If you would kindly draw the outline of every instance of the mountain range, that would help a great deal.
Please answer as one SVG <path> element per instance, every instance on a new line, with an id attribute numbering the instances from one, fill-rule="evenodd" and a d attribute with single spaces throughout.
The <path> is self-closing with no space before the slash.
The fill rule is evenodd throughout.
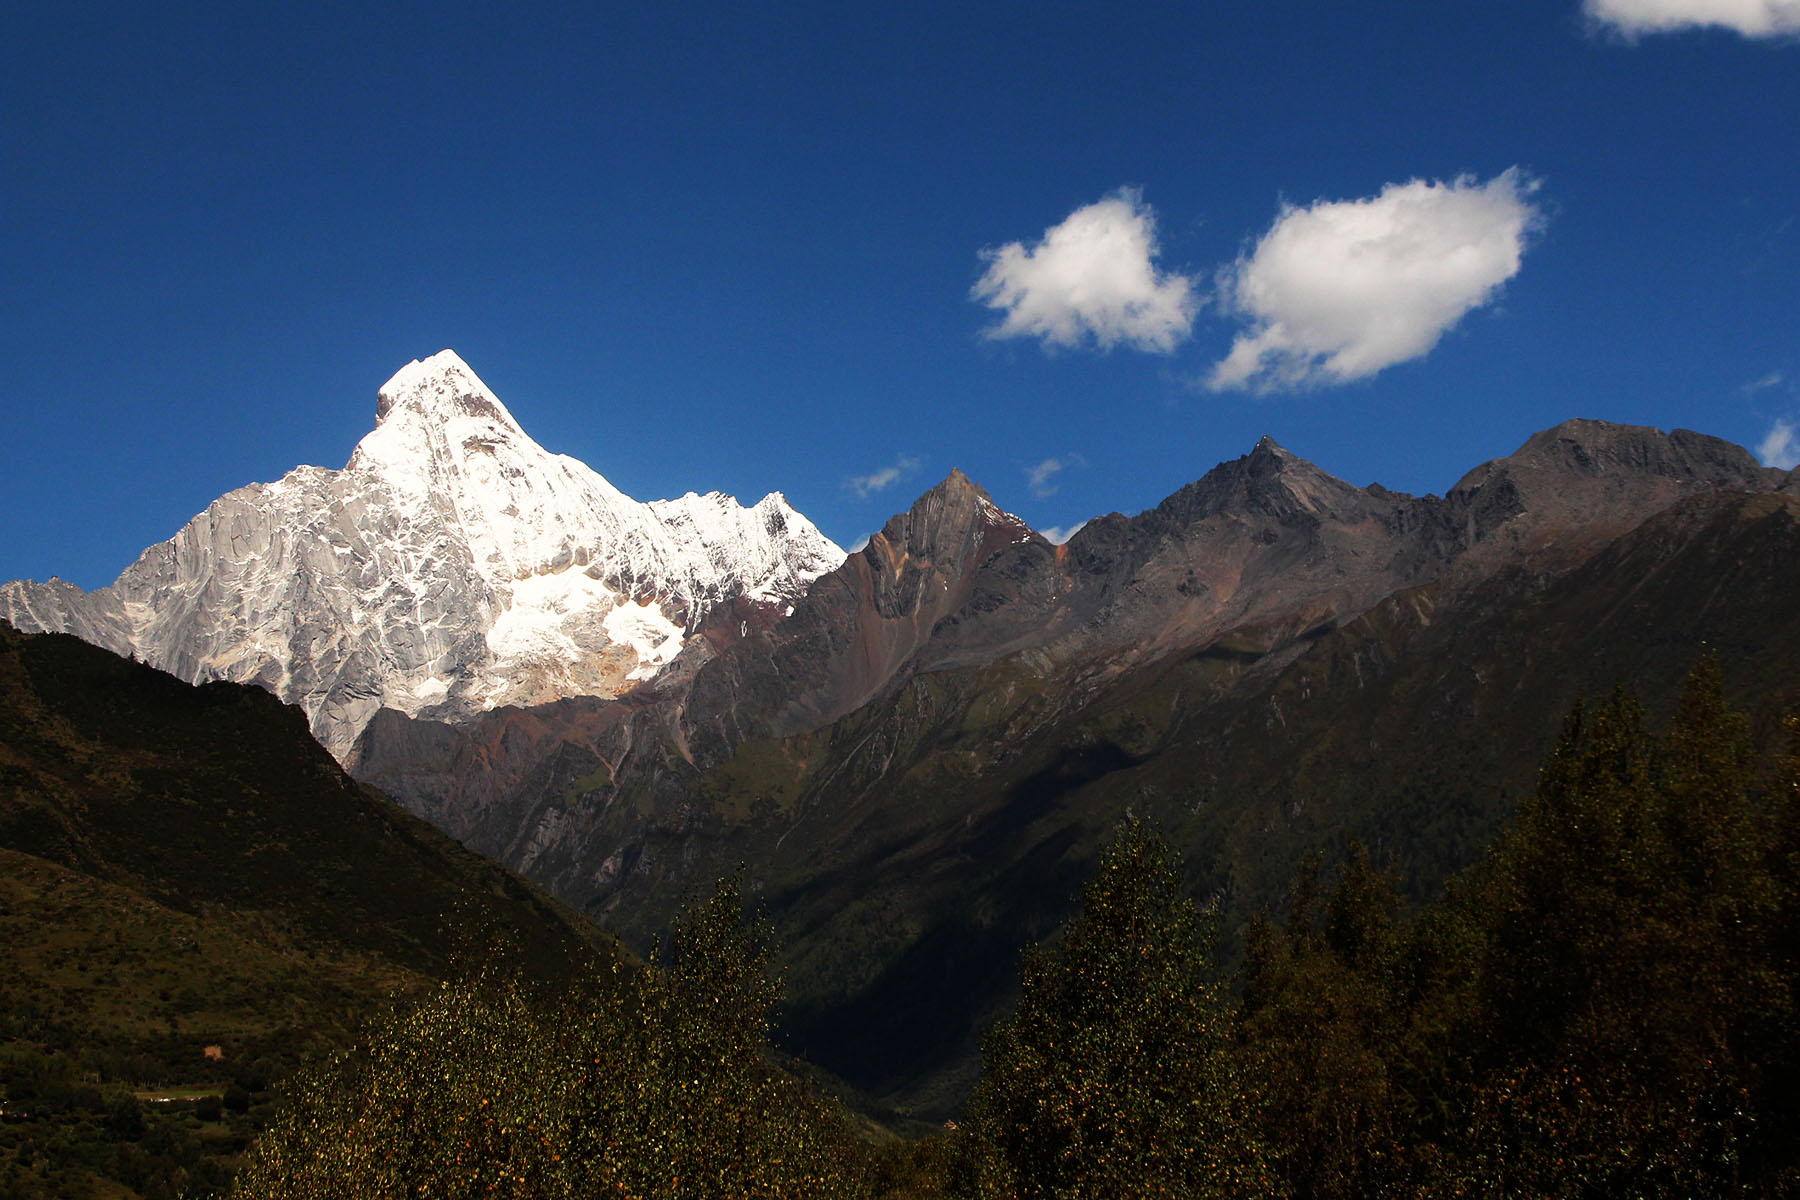
<path id="1" fill-rule="evenodd" d="M 358 778 L 640 943 L 662 927 L 681 896 L 740 863 L 787 947 L 790 1046 L 870 1091 L 929 1115 L 952 1112 L 971 1075 L 978 1031 L 1012 986 L 1016 948 L 1054 929 L 1105 832 L 1127 811 L 1157 819 L 1189 854 L 1197 890 L 1221 900 L 1227 951 L 1240 917 L 1275 902 L 1304 855 L 1356 835 L 1399 866 L 1417 896 L 1470 860 L 1523 789 L 1569 702 L 1629 678 L 1659 705 L 1708 646 L 1739 699 L 1764 717 L 1800 700 L 1800 475 L 1762 467 L 1741 447 L 1698 433 L 1571 420 L 1472 470 L 1441 498 L 1349 485 L 1267 439 L 1142 514 L 1100 516 L 1055 546 L 956 471 L 847 557 L 775 495 L 746 510 L 720 495 L 636 505 L 578 463 L 539 450 L 460 360 L 448 352 L 404 369 L 381 392 L 377 426 L 341 473 L 309 468 L 223 498 L 101 592 L 23 582 L 0 588 L 0 615 L 23 629 L 60 628 L 192 678 L 258 682 L 305 709 L 315 733 Z"/>

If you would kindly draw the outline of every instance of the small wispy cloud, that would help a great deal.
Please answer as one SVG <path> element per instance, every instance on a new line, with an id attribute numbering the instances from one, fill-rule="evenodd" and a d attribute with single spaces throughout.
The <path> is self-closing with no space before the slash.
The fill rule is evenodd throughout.
<path id="1" fill-rule="evenodd" d="M 1800 35 L 1800 0 L 1584 0 L 1584 12 L 1593 22 L 1630 37 L 1702 27 L 1722 27 L 1752 38 Z"/>
<path id="2" fill-rule="evenodd" d="M 1052 526 L 1039 531 L 1046 540 L 1056 545 L 1065 544 L 1071 537 L 1089 522 L 1085 520 L 1069 527 Z"/>
<path id="3" fill-rule="evenodd" d="M 867 475 L 846 477 L 843 485 L 861 498 L 866 498 L 873 494 L 883 491 L 915 473 L 919 470 L 921 463 L 918 458 L 900 454 L 893 464 L 879 469 Z"/>
<path id="4" fill-rule="evenodd" d="M 1756 451 L 1759 460 L 1766 466 L 1787 470 L 1791 470 L 1800 465 L 1800 431 L 1793 420 L 1776 419 L 1769 432 L 1759 444 Z"/>
<path id="5" fill-rule="evenodd" d="M 1086 459 L 1075 451 L 1058 457 L 1047 458 L 1039 463 L 1026 469 L 1028 486 L 1033 496 L 1042 499 L 1053 495 L 1060 489 L 1055 477 L 1070 467 L 1085 467 Z"/>
<path id="6" fill-rule="evenodd" d="M 1787 380 L 1783 371 L 1775 370 L 1755 380 L 1745 383 L 1740 390 L 1744 396 L 1748 397 L 1767 390 L 1779 387 Z"/>
<path id="7" fill-rule="evenodd" d="M 1538 184 L 1515 167 L 1482 184 L 1467 175 L 1445 182 L 1417 180 L 1389 185 L 1372 198 L 1317 202 L 1306 208 L 1284 206 L 1268 233 L 1221 276 L 1224 304 L 1250 324 L 1205 380 L 1210 389 L 1286 390 L 1349 382 L 1428 353 L 1465 314 L 1490 302 L 1519 270 L 1527 239 L 1544 218 L 1530 199 Z"/>
<path id="8" fill-rule="evenodd" d="M 981 252 L 989 267 L 971 291 L 971 298 L 1005 313 L 1003 320 L 986 332 L 989 338 L 1036 337 L 1047 346 L 1076 347 L 1090 340 L 1102 351 L 1121 343 L 1146 351 L 1168 353 L 1189 336 L 1198 302 L 1190 277 L 1159 271 L 1154 263 L 1158 253 L 1154 213 L 1136 189 L 1124 188 L 1073 212 L 1029 248 L 1017 241 Z"/>

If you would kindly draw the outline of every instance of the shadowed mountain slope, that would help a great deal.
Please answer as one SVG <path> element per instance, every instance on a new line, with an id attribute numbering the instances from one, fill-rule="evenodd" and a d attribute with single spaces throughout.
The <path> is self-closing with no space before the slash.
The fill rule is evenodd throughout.
<path id="1" fill-rule="evenodd" d="M 1098 518 L 1057 548 L 998 511 L 974 483 L 955 473 L 796 603 L 792 616 L 729 647 L 670 685 L 615 703 L 576 699 L 449 726 L 381 713 L 352 757 L 357 773 L 635 937 L 659 927 L 680 891 L 721 868 L 747 861 L 788 947 L 793 1045 L 862 1086 L 940 1113 L 953 1109 L 981 1021 L 1010 986 L 1015 946 L 1055 927 L 1102 831 L 1130 806 L 1172 827 L 1207 890 L 1228 899 L 1227 925 L 1278 895 L 1300 855 L 1357 831 L 1400 860 L 1419 893 L 1468 860 L 1525 785 L 1569 698 L 1631 677 L 1653 699 L 1687 672 L 1702 640 L 1716 645 L 1745 702 L 1767 706 L 1793 676 L 1794 506 L 1790 474 L 1762 468 L 1742 448 L 1702 435 L 1575 420 L 1531 438 L 1517 453 L 1477 468 L 1441 499 L 1349 486 L 1267 440 L 1145 513 Z"/>
<path id="2" fill-rule="evenodd" d="M 550 982 L 601 968 L 619 955 L 616 943 L 551 899 L 349 777 L 308 733 L 305 715 L 258 688 L 217 682 L 198 688 L 65 635 L 25 635 L 0 622 L 0 1042 L 0 1103 L 9 1115 L 0 1164 L 13 1158 L 12 1135 L 53 1141 L 55 1154 L 26 1154 L 27 1179 L 39 1170 L 112 1179 L 205 1182 L 208 1155 L 231 1154 L 253 1130 L 257 1115 L 235 1116 L 195 1148 L 175 1114 L 150 1156 L 106 1142 L 122 1128 L 143 1137 L 141 1120 L 109 1117 L 136 1094 L 266 1089 L 304 1060 L 340 1047 L 391 999 L 497 955 Z"/>
<path id="3" fill-rule="evenodd" d="M 561 961 L 600 938 L 549 900 L 346 775 L 308 733 L 303 713 L 257 688 L 219 682 L 198 687 L 63 635 L 23 635 L 0 623 L 0 766 L 6 782 L 0 805 L 0 846 L 138 892 L 164 906 L 199 914 L 213 909 L 276 914 L 298 937 L 381 956 L 410 971 L 436 972 L 445 966 L 460 928 L 487 923 L 522 940 L 530 956 Z"/>
<path id="4" fill-rule="evenodd" d="M 0 927 L 5 929 L 4 1014 L 6 1042 L 81 1063 L 101 1082 L 152 1088 L 233 1077 L 249 1060 L 269 1060 L 263 1072 L 289 1069 L 304 1054 L 336 1045 L 392 995 L 449 973 L 455 956 L 514 945 L 522 963 L 546 980 L 587 969 L 616 955 L 614 943 L 552 900 L 347 776 L 307 731 L 305 715 L 257 688 L 236 684 L 191 685 L 65 635 L 23 635 L 0 623 L 0 855 L 5 861 Z M 221 1059 L 201 1056 L 204 1045 L 220 1047 Z"/>

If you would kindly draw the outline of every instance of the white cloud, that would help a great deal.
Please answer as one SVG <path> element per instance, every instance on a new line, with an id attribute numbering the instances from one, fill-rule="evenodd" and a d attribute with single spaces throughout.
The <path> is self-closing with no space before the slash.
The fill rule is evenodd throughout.
<path id="1" fill-rule="evenodd" d="M 1765 466 L 1791 470 L 1800 465 L 1800 431 L 1793 421 L 1777 419 L 1773 424 L 1768 434 L 1757 447 L 1757 456 Z"/>
<path id="2" fill-rule="evenodd" d="M 847 547 L 847 554 L 856 554 L 861 552 L 866 549 L 871 539 L 872 535 L 865 533 L 858 538 L 853 544 Z"/>
<path id="3" fill-rule="evenodd" d="M 1717 26 L 1733 30 L 1747 37 L 1769 37 L 1800 34 L 1800 0 L 1584 0 L 1584 11 L 1592 19 L 1630 36 L 1707 26 Z"/>
<path id="4" fill-rule="evenodd" d="M 1519 269 L 1527 238 L 1542 220 L 1529 198 L 1538 185 L 1514 167 L 1483 184 L 1466 175 L 1447 182 L 1417 180 L 1387 186 L 1375 197 L 1346 201 L 1318 201 L 1306 209 L 1287 205 L 1252 251 L 1226 270 L 1221 282 L 1225 305 L 1251 323 L 1206 380 L 1212 390 L 1294 388 L 1351 381 L 1426 354 L 1466 313 L 1487 303 Z"/>
<path id="5" fill-rule="evenodd" d="M 1064 527 L 1052 526 L 1039 531 L 1044 538 L 1053 544 L 1060 545 L 1065 543 L 1077 532 L 1089 522 L 1084 520 L 1072 526 Z"/>
<path id="6" fill-rule="evenodd" d="M 901 454 L 893 464 L 863 476 L 853 476 L 845 478 L 845 486 L 856 493 L 859 498 L 864 498 L 888 488 L 917 471 L 922 466 L 919 459 Z"/>
<path id="7" fill-rule="evenodd" d="M 991 338 L 1040 337 L 1046 345 L 1076 347 L 1089 338 L 1102 350 L 1123 343 L 1145 351 L 1169 352 L 1189 336 L 1198 302 L 1188 276 L 1159 273 L 1153 261 L 1158 254 L 1154 214 L 1135 189 L 1123 189 L 1075 211 L 1028 249 L 1018 241 L 980 252 L 989 265 L 970 297 L 1005 313 L 1004 319 L 986 332 Z"/>
<path id="8" fill-rule="evenodd" d="M 1070 467 L 1086 466 L 1086 460 L 1079 453 L 1071 452 L 1060 457 L 1048 458 L 1026 470 L 1028 485 L 1033 495 L 1038 498 L 1047 498 L 1058 491 L 1059 485 L 1055 480 L 1057 475 Z"/>
<path id="9" fill-rule="evenodd" d="M 1778 370 L 1772 371 L 1758 379 L 1744 384 L 1740 390 L 1746 397 L 1754 395 L 1758 392 L 1778 387 L 1786 381 L 1784 373 Z"/>

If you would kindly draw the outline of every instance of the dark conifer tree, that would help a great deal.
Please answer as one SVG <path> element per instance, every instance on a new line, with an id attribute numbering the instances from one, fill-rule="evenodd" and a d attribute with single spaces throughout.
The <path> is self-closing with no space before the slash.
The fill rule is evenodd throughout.
<path id="1" fill-rule="evenodd" d="M 1459 1151 L 1461 1182 L 1480 1188 L 1590 1196 L 1737 1194 L 1747 1183 L 1746 1168 L 1769 1144 L 1757 1103 L 1766 1030 L 1791 1018 L 1791 976 L 1784 980 L 1767 952 L 1780 886 L 1770 871 L 1774 809 L 1755 800 L 1746 723 L 1724 701 L 1717 667 L 1708 659 L 1692 673 L 1667 736 L 1649 735 L 1640 705 L 1622 692 L 1595 710 L 1575 709 L 1531 796 L 1466 895 L 1485 938 L 1462 1048 L 1475 1069 Z"/>
<path id="2" fill-rule="evenodd" d="M 1389 1059 L 1399 1030 L 1388 978 L 1394 953 L 1394 919 L 1400 904 L 1391 877 L 1374 868 L 1363 845 L 1353 840 L 1334 889 L 1322 894 L 1323 858 L 1314 855 L 1297 875 L 1284 924 L 1278 928 L 1263 917 L 1252 924 L 1244 969 L 1241 1038 L 1263 1099 L 1263 1133 L 1285 1182 L 1299 1197 L 1344 1197 L 1374 1194 L 1399 1169 L 1395 1125 L 1397 1102 Z"/>

